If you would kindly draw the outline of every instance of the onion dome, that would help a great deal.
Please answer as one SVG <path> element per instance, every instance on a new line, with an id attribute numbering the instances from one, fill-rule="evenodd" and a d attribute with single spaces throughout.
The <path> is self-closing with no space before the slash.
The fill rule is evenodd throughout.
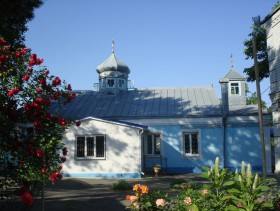
<path id="1" fill-rule="evenodd" d="M 114 41 L 112 41 L 112 53 L 107 60 L 106 60 L 96 68 L 96 69 L 99 74 L 108 71 L 116 71 L 118 72 L 130 74 L 130 70 L 128 66 L 123 62 L 118 59 L 115 54 L 114 49 Z"/>

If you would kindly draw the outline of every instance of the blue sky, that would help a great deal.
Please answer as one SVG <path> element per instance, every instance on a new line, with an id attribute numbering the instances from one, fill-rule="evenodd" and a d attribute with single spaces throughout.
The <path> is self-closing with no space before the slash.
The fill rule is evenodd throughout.
<path id="1" fill-rule="evenodd" d="M 221 97 L 219 80 L 227 74 L 231 67 L 230 54 L 233 53 L 233 63 L 235 70 L 242 73 L 244 68 L 253 65 L 253 61 L 245 60 L 243 41 L 247 38 L 252 26 L 252 17 L 260 15 L 262 20 L 271 10 L 277 0 L 187 0 L 78 0 L 45 0 L 44 5 L 35 11 L 35 18 L 28 24 L 29 30 L 26 34 L 26 45 L 44 59 L 44 63 L 52 73 L 71 84 L 74 90 L 88 90 L 93 89 L 93 84 L 98 82 L 98 75 L 95 68 L 108 58 L 111 53 L 111 40 L 115 40 L 115 50 L 117 57 L 128 65 L 131 71 L 129 78 L 133 81 L 136 88 L 170 87 L 203 86 L 213 84 L 218 96 Z M 269 91 L 269 79 L 261 82 L 262 99 L 270 106 Z M 248 83 L 251 92 L 255 91 L 255 83 Z"/>

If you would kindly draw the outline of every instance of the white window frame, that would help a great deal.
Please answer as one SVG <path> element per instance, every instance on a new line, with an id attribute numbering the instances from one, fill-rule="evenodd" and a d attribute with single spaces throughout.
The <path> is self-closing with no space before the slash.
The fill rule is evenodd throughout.
<path id="1" fill-rule="evenodd" d="M 182 152 L 183 156 L 190 157 L 195 157 L 202 156 L 201 151 L 201 131 L 199 130 L 186 130 L 182 131 Z M 195 133 L 197 134 L 198 148 L 198 154 L 193 154 L 192 151 L 192 144 L 190 140 L 190 151 L 191 151 L 190 153 L 186 153 L 185 150 L 185 135 L 188 134 L 193 134 Z"/>
<path id="2" fill-rule="evenodd" d="M 154 132 L 156 133 L 149 133 L 146 135 L 145 150 L 145 154 L 147 155 L 154 156 L 158 156 L 162 154 L 162 150 L 161 148 L 162 142 L 161 144 L 162 140 L 161 133 L 160 133 Z M 152 153 L 148 153 L 148 137 L 151 136 L 152 136 Z M 156 152 L 155 149 L 156 151 L 155 147 L 156 143 L 155 144 L 156 138 L 155 136 L 158 135 L 159 139 L 159 154 L 155 153 Z"/>
<path id="3" fill-rule="evenodd" d="M 125 79 L 118 79 L 118 88 L 125 88 Z"/>
<path id="4" fill-rule="evenodd" d="M 238 81 L 233 81 L 235 82 L 230 82 L 229 87 L 229 91 L 230 95 L 241 95 L 241 83 Z M 239 93 L 232 93 L 232 86 L 233 88 L 232 84 L 238 84 L 238 86 L 234 86 L 235 88 L 238 87 L 238 91 Z M 235 91 L 236 92 L 236 89 L 234 89 Z"/>
<path id="5" fill-rule="evenodd" d="M 92 135 L 76 135 L 75 140 L 75 146 L 76 144 L 75 151 L 75 159 L 80 160 L 84 160 L 93 159 L 95 160 L 106 159 L 106 136 L 102 134 L 96 134 Z M 97 137 L 103 137 L 104 141 L 104 149 L 103 155 L 102 157 L 98 156 L 97 155 L 96 138 Z M 84 147 L 84 156 L 82 157 L 78 156 L 78 137 L 83 137 L 85 138 Z M 87 138 L 91 138 L 92 136 L 94 139 L 93 149 L 94 151 L 93 156 L 88 156 L 87 153 Z"/>

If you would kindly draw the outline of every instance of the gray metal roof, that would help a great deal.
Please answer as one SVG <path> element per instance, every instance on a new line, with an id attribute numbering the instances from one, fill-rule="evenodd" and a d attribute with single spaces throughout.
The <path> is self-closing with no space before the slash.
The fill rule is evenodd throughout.
<path id="1" fill-rule="evenodd" d="M 233 69 L 231 69 L 224 78 L 226 78 L 230 80 L 237 80 L 244 81 L 246 78 L 239 73 Z"/>
<path id="2" fill-rule="evenodd" d="M 141 89 L 131 90 L 119 95 L 107 95 L 94 91 L 77 91 L 77 96 L 71 103 L 64 106 L 60 111 L 58 107 L 53 106 L 51 112 L 54 113 L 59 112 L 62 116 L 74 119 L 82 119 L 87 117 L 91 117 L 113 119 L 149 118 L 178 117 L 182 117 L 198 115 L 198 116 L 221 115 L 222 113 L 222 108 L 220 105 L 220 101 L 211 85 L 206 87 L 194 87 L 172 88 Z"/>
<path id="3" fill-rule="evenodd" d="M 130 70 L 128 66 L 123 62 L 119 60 L 116 56 L 114 52 L 112 52 L 112 54 L 101 64 L 96 68 L 97 72 L 100 73 L 107 71 L 113 71 L 124 72 L 128 74 L 130 73 Z"/>

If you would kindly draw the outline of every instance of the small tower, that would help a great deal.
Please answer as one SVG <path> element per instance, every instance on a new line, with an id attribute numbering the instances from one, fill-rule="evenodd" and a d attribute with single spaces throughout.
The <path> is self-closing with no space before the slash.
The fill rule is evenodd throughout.
<path id="1" fill-rule="evenodd" d="M 234 70 L 233 66 L 232 55 L 231 56 L 231 68 L 230 70 L 225 77 L 219 80 L 219 81 L 221 85 L 222 96 L 222 100 L 223 108 L 225 113 L 228 113 L 228 111 L 242 108 L 246 106 L 245 82 L 246 78 Z"/>
<path id="2" fill-rule="evenodd" d="M 113 39 L 112 44 L 112 54 L 101 64 L 96 68 L 97 72 L 99 75 L 99 91 L 103 92 L 105 94 L 112 95 L 116 95 L 120 93 L 126 92 L 128 88 L 128 76 L 130 72 L 130 70 L 128 66 L 117 58 L 115 54 L 115 44 Z"/>

